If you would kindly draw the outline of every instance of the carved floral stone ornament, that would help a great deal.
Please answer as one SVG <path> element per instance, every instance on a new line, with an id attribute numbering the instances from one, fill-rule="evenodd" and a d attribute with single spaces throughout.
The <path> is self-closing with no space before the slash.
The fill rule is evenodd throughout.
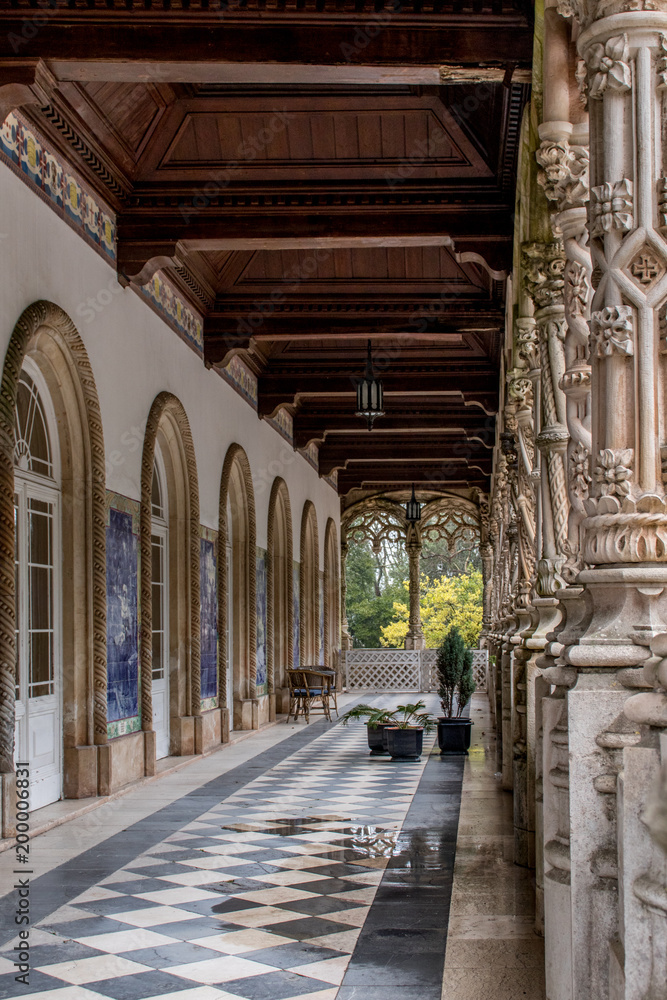
<path id="1" fill-rule="evenodd" d="M 568 289 L 567 304 L 570 315 L 585 317 L 587 312 L 590 294 L 590 287 L 589 274 L 585 266 L 574 260 L 567 269 L 567 283 Z"/>
<path id="2" fill-rule="evenodd" d="M 507 374 L 508 392 L 509 399 L 518 404 L 522 408 L 530 408 L 532 405 L 533 394 L 531 381 L 527 378 L 525 369 L 519 368 L 514 368 Z"/>
<path id="3" fill-rule="evenodd" d="M 631 89 L 631 70 L 628 62 L 629 54 L 627 34 L 623 34 L 607 40 L 605 44 L 597 43 L 593 44 L 588 51 L 588 62 L 590 73 L 590 97 L 594 99 L 601 99 L 607 89 L 622 92 Z"/>
<path id="4" fill-rule="evenodd" d="M 536 158 L 541 168 L 538 174 L 538 182 L 543 188 L 548 200 L 557 202 L 559 211 L 584 207 L 589 198 L 588 173 L 589 158 L 587 148 L 579 146 L 570 146 L 566 140 L 558 142 L 547 140 L 542 142 L 540 149 L 536 152 Z"/>
<path id="5" fill-rule="evenodd" d="M 600 495 L 609 496 L 628 497 L 630 492 L 630 480 L 632 472 L 633 449 L 603 449 L 598 456 L 598 464 L 595 470 L 595 478 L 599 488 Z"/>
<path id="6" fill-rule="evenodd" d="M 528 370 L 536 370 L 540 368 L 539 351 L 539 341 L 536 329 L 536 324 L 535 320 L 529 317 L 520 317 L 517 321 L 517 345 L 519 356 L 526 363 Z"/>
<path id="7" fill-rule="evenodd" d="M 634 352 L 634 321 L 632 307 L 625 305 L 619 306 L 607 306 L 603 310 L 593 313 L 591 319 L 591 352 L 600 358 L 616 354 L 631 356 Z"/>
<path id="8" fill-rule="evenodd" d="M 570 471 L 571 491 L 573 495 L 582 500 L 587 498 L 589 494 L 589 487 L 592 481 L 590 473 L 590 468 L 589 453 L 583 445 L 577 443 L 570 456 Z"/>
<path id="9" fill-rule="evenodd" d="M 615 183 L 607 182 L 591 189 L 591 234 L 595 237 L 600 237 L 609 232 L 616 230 L 623 232 L 629 232 L 634 227 L 633 210 L 633 182 L 624 178 Z"/>
<path id="10" fill-rule="evenodd" d="M 550 243 L 527 243 L 522 246 L 522 263 L 526 290 L 538 309 L 556 305 L 563 305 L 564 291 L 564 271 L 566 261 L 562 242 L 556 241 Z"/>

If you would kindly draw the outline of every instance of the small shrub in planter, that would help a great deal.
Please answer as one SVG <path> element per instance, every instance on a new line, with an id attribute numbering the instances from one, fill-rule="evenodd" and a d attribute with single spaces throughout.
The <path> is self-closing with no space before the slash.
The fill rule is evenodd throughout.
<path id="1" fill-rule="evenodd" d="M 439 647 L 436 659 L 439 685 L 438 689 L 443 715 L 438 721 L 438 743 L 442 753 L 467 754 L 470 745 L 472 721 L 462 715 L 476 687 L 473 677 L 472 660 L 472 652 L 467 649 L 458 629 L 454 626 L 449 632 Z"/>
<path id="2" fill-rule="evenodd" d="M 388 726 L 385 730 L 388 751 L 394 760 L 419 760 L 423 747 L 423 735 L 433 730 L 435 722 L 429 714 L 423 711 L 425 704 L 422 700 L 414 704 L 400 705 L 393 716 L 398 716 L 392 725 Z"/>
<path id="3" fill-rule="evenodd" d="M 372 756 L 388 755 L 385 735 L 385 731 L 388 726 L 394 725 L 396 712 L 391 712 L 387 710 L 367 705 L 362 703 L 349 710 L 341 719 L 343 726 L 353 719 L 366 719 L 368 745 Z"/>

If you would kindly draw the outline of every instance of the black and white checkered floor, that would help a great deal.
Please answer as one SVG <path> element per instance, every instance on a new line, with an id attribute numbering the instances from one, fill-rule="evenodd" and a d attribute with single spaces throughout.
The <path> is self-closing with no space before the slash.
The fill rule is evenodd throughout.
<path id="1" fill-rule="evenodd" d="M 47 1000 L 144 1000 L 149 997 L 164 1000 L 334 1000 L 427 760 L 430 738 L 421 762 L 401 764 L 367 755 L 365 726 L 351 725 L 327 730 L 197 818 L 169 834 L 165 838 L 37 923 L 31 934 L 31 971 L 29 988 L 16 983 L 12 941 L 0 951 L 0 996 Z"/>

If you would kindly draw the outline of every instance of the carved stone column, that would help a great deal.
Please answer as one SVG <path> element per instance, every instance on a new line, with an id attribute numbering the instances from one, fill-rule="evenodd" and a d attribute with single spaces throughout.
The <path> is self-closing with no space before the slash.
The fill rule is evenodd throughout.
<path id="1" fill-rule="evenodd" d="M 566 400 L 560 385 L 565 369 L 564 343 L 566 326 L 564 302 L 564 280 L 565 258 L 562 244 L 558 241 L 551 243 L 531 243 L 523 245 L 522 260 L 525 286 L 534 303 L 539 345 L 541 404 L 541 427 L 536 441 L 543 455 L 546 469 L 542 476 L 542 556 L 538 564 L 538 593 L 542 596 L 553 596 L 564 584 L 561 572 L 566 559 L 569 506 L 566 481 L 565 456 L 569 438 L 566 417 Z"/>
<path id="2" fill-rule="evenodd" d="M 667 514 L 661 464 L 661 446 L 666 440 L 664 411 L 666 362 L 660 328 L 667 294 L 667 247 L 662 232 L 663 176 L 667 173 L 663 137 L 667 4 L 662 0 L 632 4 L 619 0 L 562 3 L 579 21 L 578 50 L 586 65 L 590 118 L 591 193 L 590 230 L 595 290 L 591 312 L 590 339 L 593 482 L 579 527 L 584 565 L 577 579 L 583 586 L 584 613 L 578 638 L 564 644 L 559 659 L 571 680 L 567 695 L 570 903 L 572 918 L 571 996 L 602 1000 L 660 995 L 638 991 L 625 977 L 618 942 L 622 929 L 618 900 L 626 892 L 618 861 L 636 853 L 632 842 L 624 843 L 623 787 L 628 788 L 628 771 L 641 752 L 637 725 L 623 712 L 629 688 L 641 688 L 647 681 L 639 668 L 648 655 L 647 645 L 664 629 L 667 618 Z M 617 808 L 617 789 L 621 789 L 620 812 Z"/>
<path id="3" fill-rule="evenodd" d="M 346 609 L 346 562 L 348 550 L 348 545 L 346 536 L 343 533 L 341 541 L 340 582 L 341 618 L 341 650 L 353 649 L 353 641 L 349 631 Z"/>
<path id="4" fill-rule="evenodd" d="M 425 648 L 425 641 L 420 614 L 420 570 L 421 538 L 419 527 L 414 524 L 408 524 L 406 540 L 406 549 L 409 560 L 409 628 L 404 645 L 406 649 L 420 650 Z"/>
<path id="5" fill-rule="evenodd" d="M 624 706 L 624 714 L 639 727 L 642 737 L 638 745 L 624 750 L 623 763 L 623 790 L 619 811 L 619 839 L 623 846 L 619 880 L 622 890 L 622 941 L 624 960 L 619 981 L 625 989 L 621 996 L 635 995 L 654 1000 L 664 994 L 667 981 L 667 632 L 655 636 L 651 643 L 651 656 L 644 664 L 643 679 L 652 690 L 631 696 Z"/>

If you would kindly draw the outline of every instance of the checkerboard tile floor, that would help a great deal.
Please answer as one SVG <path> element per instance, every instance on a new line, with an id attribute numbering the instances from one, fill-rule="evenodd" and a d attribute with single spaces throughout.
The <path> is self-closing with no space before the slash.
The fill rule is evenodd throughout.
<path id="1" fill-rule="evenodd" d="M 194 821 L 166 835 L 164 840 L 41 921 L 32 931 L 30 987 L 15 983 L 11 943 L 0 952 L 0 998 L 23 997 L 33 1000 L 147 1000 L 297 1000 L 334 1000 L 424 767 L 430 741 L 421 762 L 401 764 L 367 755 L 365 726 L 355 725 L 329 730 Z"/>

